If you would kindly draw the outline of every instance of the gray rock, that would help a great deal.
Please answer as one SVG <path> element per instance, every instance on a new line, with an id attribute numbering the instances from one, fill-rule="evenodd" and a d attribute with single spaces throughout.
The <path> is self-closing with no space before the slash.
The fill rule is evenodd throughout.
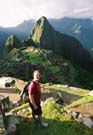
<path id="1" fill-rule="evenodd" d="M 4 127 L 0 133 L 0 135 L 8 135 L 8 134 L 5 128 Z"/>
<path id="2" fill-rule="evenodd" d="M 8 134 L 14 135 L 16 131 L 16 125 L 14 124 L 9 124 L 9 126 L 7 130 Z"/>
<path id="3" fill-rule="evenodd" d="M 48 98 L 47 98 L 45 102 L 46 103 L 51 102 L 55 102 L 55 99 L 52 97 Z"/>
<path id="4" fill-rule="evenodd" d="M 82 118 L 81 119 L 83 124 L 90 128 L 93 128 L 93 123 L 92 119 L 87 116 L 82 116 Z"/>
<path id="5" fill-rule="evenodd" d="M 19 125 L 20 124 L 18 119 L 14 117 L 11 117 L 9 120 L 9 124 Z"/>

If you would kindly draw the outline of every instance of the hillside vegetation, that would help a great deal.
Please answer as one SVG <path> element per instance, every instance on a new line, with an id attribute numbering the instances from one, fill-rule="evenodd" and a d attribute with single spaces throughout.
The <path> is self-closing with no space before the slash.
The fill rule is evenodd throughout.
<path id="1" fill-rule="evenodd" d="M 52 51 L 38 48 L 36 48 L 32 46 L 32 47 L 15 48 L 10 51 L 6 57 L 6 60 L 1 60 L 0 63 L 0 75 L 7 76 L 15 77 L 21 79 L 28 81 L 29 80 L 32 78 L 32 73 L 34 69 L 40 69 L 42 75 L 41 80 L 42 83 L 48 83 L 46 82 L 55 83 L 60 83 L 74 86 L 78 87 L 82 87 L 91 89 L 93 85 L 92 80 L 93 80 L 93 76 L 89 73 L 83 69 L 78 67 L 79 66 L 74 65 L 69 61 L 63 58 L 62 56 L 58 55 Z"/>

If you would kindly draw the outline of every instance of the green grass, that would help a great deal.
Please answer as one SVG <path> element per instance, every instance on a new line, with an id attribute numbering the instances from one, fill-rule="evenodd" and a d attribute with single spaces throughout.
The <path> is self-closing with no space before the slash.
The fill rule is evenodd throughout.
<path id="1" fill-rule="evenodd" d="M 93 102 L 93 96 L 86 96 L 76 101 L 69 105 L 64 108 L 65 109 L 75 107 L 79 105 L 84 104 L 89 102 Z"/>
<path id="2" fill-rule="evenodd" d="M 54 103 L 43 103 L 43 120 L 49 124 L 49 127 L 47 129 L 43 129 L 41 128 L 32 121 L 29 122 L 27 117 L 25 120 L 23 117 L 18 117 L 20 121 L 20 125 L 18 127 L 17 125 L 17 130 L 15 135 L 62 135 L 60 134 L 65 135 L 92 135 L 93 130 L 90 130 L 90 129 L 86 127 L 82 124 L 76 121 L 72 120 L 70 115 L 62 115 L 60 112 L 60 110 L 58 106 Z"/>
<path id="3" fill-rule="evenodd" d="M 21 123 L 21 126 L 18 126 L 17 130 L 15 135 L 62 135 L 60 134 L 65 135 L 92 135 L 92 131 L 85 127 L 81 124 L 77 122 L 73 121 L 63 121 L 63 122 L 59 120 L 56 120 L 52 119 L 52 120 L 50 119 L 45 120 L 48 122 L 49 126 L 47 129 L 43 129 L 39 127 L 34 126 L 33 123 L 29 124 L 26 122 Z"/>

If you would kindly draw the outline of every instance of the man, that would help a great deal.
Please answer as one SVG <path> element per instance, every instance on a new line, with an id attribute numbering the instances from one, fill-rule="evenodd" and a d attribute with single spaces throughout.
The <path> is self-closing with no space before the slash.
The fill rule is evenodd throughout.
<path id="1" fill-rule="evenodd" d="M 29 99 L 29 103 L 32 110 L 32 115 L 35 121 L 39 122 L 40 126 L 45 128 L 49 125 L 46 123 L 42 122 L 42 111 L 40 103 L 41 105 L 41 87 L 39 82 L 40 80 L 40 74 L 39 70 L 35 70 L 33 73 L 33 81 L 30 83 L 28 91 Z"/>

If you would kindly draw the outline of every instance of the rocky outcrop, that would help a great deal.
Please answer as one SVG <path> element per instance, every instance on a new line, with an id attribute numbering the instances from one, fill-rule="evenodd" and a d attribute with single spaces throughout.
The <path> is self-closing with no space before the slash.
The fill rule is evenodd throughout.
<path id="1" fill-rule="evenodd" d="M 36 23 L 32 31 L 32 38 L 34 42 L 35 40 L 35 43 L 40 44 L 40 47 L 44 49 L 47 49 L 50 50 L 48 49 L 53 50 L 54 49 L 55 41 L 55 39 L 56 33 L 54 29 L 49 23 L 45 17 L 41 17 Z"/>
<path id="2" fill-rule="evenodd" d="M 1 104 L 0 107 L 0 135 L 8 135 L 4 133 L 6 133 L 6 131 L 4 121 L 5 114 L 4 113 L 1 107 Z"/>
<path id="3" fill-rule="evenodd" d="M 0 99 L 0 135 L 14 135 L 16 131 L 16 125 L 19 125 L 19 123 L 18 119 L 12 116 L 8 118 L 6 115 L 6 107 L 5 109 L 6 105 L 8 105 L 8 108 L 7 109 L 10 110 L 9 103 L 7 103 L 7 99 L 5 97 L 4 99 Z"/>
<path id="4" fill-rule="evenodd" d="M 6 55 L 14 48 L 20 48 L 21 47 L 21 43 L 17 38 L 15 35 L 10 35 L 12 36 L 9 36 L 5 44 L 4 55 Z"/>
<path id="5" fill-rule="evenodd" d="M 65 114 L 71 114 L 71 115 L 73 119 L 82 123 L 86 126 L 92 129 L 93 129 L 93 122 L 92 118 L 87 115 L 79 113 L 80 112 L 74 112 L 70 110 L 66 110 L 62 113 Z"/>

